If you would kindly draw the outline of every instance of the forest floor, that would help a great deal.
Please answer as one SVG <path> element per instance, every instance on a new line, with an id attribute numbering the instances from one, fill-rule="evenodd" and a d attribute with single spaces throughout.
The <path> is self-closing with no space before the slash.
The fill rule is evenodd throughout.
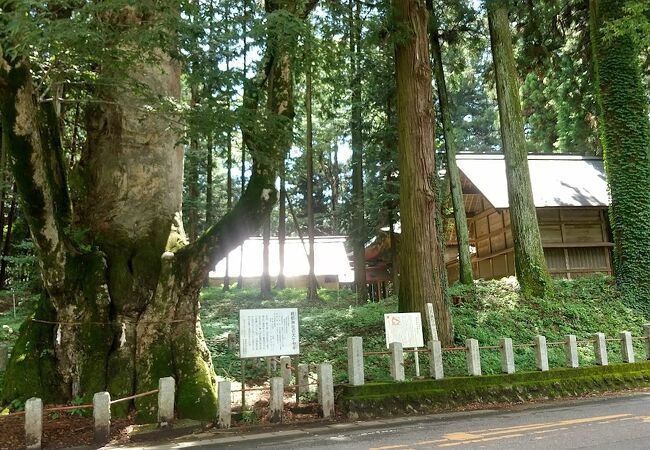
<path id="1" fill-rule="evenodd" d="M 535 335 L 544 334 L 549 342 L 562 341 L 565 334 L 575 334 L 579 340 L 590 338 L 594 332 L 603 332 L 609 337 L 618 337 L 619 331 L 628 330 L 635 336 L 642 335 L 645 318 L 621 303 L 611 278 L 602 275 L 570 281 L 556 281 L 556 293 L 553 299 L 524 299 L 519 296 L 515 278 L 490 281 L 477 281 L 473 287 L 454 286 L 450 289 L 455 343 L 461 347 L 467 338 L 477 338 L 481 345 L 497 345 L 500 337 L 511 337 L 514 343 L 531 343 Z M 386 351 L 383 314 L 397 311 L 397 298 L 390 297 L 379 302 L 356 305 L 353 293 L 348 290 L 320 290 L 320 301 L 306 301 L 306 290 L 288 289 L 273 292 L 271 300 L 260 300 L 258 291 L 249 289 L 224 291 L 215 287 L 207 287 L 202 294 L 202 326 L 218 378 L 231 380 L 233 408 L 237 412 L 241 407 L 242 362 L 238 354 L 238 326 L 240 309 L 280 307 L 297 307 L 299 312 L 300 334 L 300 354 L 291 364 L 332 362 L 336 384 L 347 381 L 347 337 L 363 336 L 364 351 Z M 267 424 L 268 388 L 269 373 L 276 374 L 264 359 L 245 360 L 246 412 L 235 414 L 235 426 L 257 426 Z M 62 414 L 48 417 L 45 422 L 45 440 L 53 448 L 84 444 L 92 440 L 91 418 Z M 14 316 L 13 298 L 0 299 L 0 345 L 12 345 L 21 323 L 30 311 L 33 300 L 19 300 Z M 3 413 L 22 410 L 22 402 L 16 402 L 0 412 L 0 448 L 19 448 L 23 438 L 22 416 L 2 417 Z M 388 358 L 383 355 L 365 357 L 365 376 L 368 381 L 390 380 Z M 306 407 L 287 412 L 287 419 L 293 421 L 318 420 L 313 405 L 317 393 L 311 392 L 300 400 Z M 444 367 L 446 376 L 463 375 L 467 369 L 464 352 L 444 352 Z M 515 361 L 518 371 L 536 370 L 533 349 L 517 349 Z M 500 373 L 499 352 L 481 352 L 481 364 L 485 374 Z M 133 427 L 132 421 L 125 420 L 114 423 L 113 431 L 116 439 L 126 439 Z M 565 357 L 562 346 L 549 346 L 550 367 L 563 365 Z M 592 346 L 580 346 L 581 365 L 593 364 L 594 356 Z M 621 362 L 619 345 L 609 347 L 609 358 L 612 363 Z M 405 362 L 407 379 L 416 377 L 412 357 L 408 355 Z M 634 345 L 637 357 L 645 359 L 644 342 L 636 340 Z M 423 373 L 428 373 L 428 357 L 422 353 L 420 363 Z M 295 394 L 287 393 L 286 402 L 295 404 Z"/>

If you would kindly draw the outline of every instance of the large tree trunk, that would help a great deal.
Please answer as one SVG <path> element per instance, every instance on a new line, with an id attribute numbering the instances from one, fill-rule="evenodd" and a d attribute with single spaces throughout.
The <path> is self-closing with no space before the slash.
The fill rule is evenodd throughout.
<path id="1" fill-rule="evenodd" d="M 458 247 L 459 267 L 459 281 L 463 284 L 473 284 L 472 266 L 469 248 L 469 234 L 466 217 L 460 175 L 456 162 L 456 141 L 451 116 L 451 107 L 449 102 L 442 60 L 442 53 L 439 38 L 437 20 L 433 13 L 432 0 L 428 0 L 428 7 L 431 14 L 431 28 L 430 32 L 431 50 L 434 62 L 434 72 L 438 94 L 446 153 L 447 171 L 450 187 L 452 204 L 454 212 L 455 226 Z"/>
<path id="2" fill-rule="evenodd" d="M 194 242 L 187 245 L 180 218 L 183 165 L 182 148 L 176 145 L 178 138 L 167 117 L 125 87 L 99 91 L 87 118 L 87 145 L 81 157 L 84 170 L 78 182 L 82 184 L 73 208 L 66 176 L 57 119 L 51 102 L 38 104 L 27 59 L 0 59 L 0 115 L 5 142 L 10 153 L 20 205 L 28 223 L 40 264 L 45 293 L 32 317 L 23 324 L 4 378 L 2 401 L 40 396 L 45 402 L 70 400 L 78 396 L 89 402 L 94 393 L 107 390 L 116 398 L 156 388 L 160 377 L 175 376 L 177 383 L 176 408 L 179 416 L 212 421 L 216 410 L 215 378 L 209 352 L 203 340 L 199 319 L 199 292 L 213 265 L 247 237 L 256 233 L 278 197 L 274 185 L 279 152 L 261 147 L 252 137 L 253 124 L 242 128 L 253 157 L 252 174 L 245 192 L 233 209 Z M 180 98 L 180 73 L 178 64 L 159 53 L 159 63 L 137 64 L 130 70 L 137 82 L 149 88 L 154 97 Z M 267 57 L 268 63 L 256 79 L 257 90 L 282 74 L 281 52 Z M 156 417 L 156 397 L 137 398 L 134 405 L 141 421 Z M 247 92 L 245 108 L 257 109 L 255 90 Z M 134 403 L 122 403 L 113 410 L 122 414 Z M 276 112 L 283 112 L 287 105 L 278 101 Z"/>
<path id="3" fill-rule="evenodd" d="M 508 13 L 507 0 L 488 0 L 487 5 L 491 44 L 495 73 L 500 122 L 500 131 L 505 161 L 511 223 L 514 246 L 516 274 L 520 284 L 522 293 L 527 296 L 543 296 L 552 293 L 552 284 L 543 251 L 532 191 L 525 142 L 523 120 L 519 95 L 519 86 L 513 51 Z"/>
<path id="4" fill-rule="evenodd" d="M 590 0 L 591 39 L 596 70 L 596 77 L 601 118 L 600 125 L 608 184 L 611 196 L 610 218 L 614 241 L 614 255 L 616 282 L 628 303 L 644 312 L 646 316 L 650 314 L 650 254 L 647 243 L 650 236 L 650 137 L 650 124 L 648 118 L 648 98 L 643 85 L 639 63 L 639 46 L 631 28 L 618 35 L 608 34 L 606 28 L 608 22 L 625 17 L 625 2 L 621 0 Z"/>
<path id="5" fill-rule="evenodd" d="M 399 134 L 400 201 L 401 221 L 399 311 L 404 312 L 421 312 L 426 319 L 426 303 L 433 303 L 439 338 L 445 344 L 452 343 L 453 331 L 450 312 L 446 299 L 443 273 L 445 269 L 442 252 L 439 245 L 437 224 L 435 216 L 437 194 L 432 101 L 431 74 L 427 34 L 427 10 L 422 0 L 393 0 L 398 26 L 405 31 L 396 45 L 395 54 L 397 97 L 397 110 Z"/>
<path id="6" fill-rule="evenodd" d="M 363 178 L 363 146 L 362 123 L 362 92 L 360 60 L 361 56 L 361 2 L 357 0 L 351 0 L 349 5 L 351 70 L 352 75 L 351 84 L 351 119 L 350 124 L 351 132 L 352 162 L 352 236 L 355 282 L 357 304 L 364 304 L 367 298 L 367 289 L 365 263 L 365 244 L 366 238 L 364 193 Z"/>

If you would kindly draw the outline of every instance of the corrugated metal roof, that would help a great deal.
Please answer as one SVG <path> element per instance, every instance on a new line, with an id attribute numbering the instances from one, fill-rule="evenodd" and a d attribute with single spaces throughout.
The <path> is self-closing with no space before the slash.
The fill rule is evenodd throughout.
<path id="1" fill-rule="evenodd" d="M 350 282 L 354 280 L 354 275 L 347 257 L 344 245 L 346 238 L 342 236 L 323 236 L 315 238 L 314 250 L 315 266 L 315 272 L 316 276 L 327 275 L 338 275 L 339 281 L 344 282 Z M 284 273 L 285 277 L 307 276 L 309 272 L 309 265 L 307 257 L 308 242 L 306 237 L 304 246 L 300 239 L 288 237 L 285 242 L 285 262 Z M 260 277 L 262 273 L 262 258 L 263 242 L 261 237 L 252 237 L 243 242 L 243 253 L 242 276 L 246 278 Z M 270 239 L 269 250 L 269 275 L 276 278 L 279 273 L 279 244 L 276 236 Z M 239 277 L 240 263 L 242 257 L 240 245 L 229 253 L 228 260 L 228 273 L 231 278 Z M 209 276 L 213 278 L 223 278 L 226 271 L 226 260 L 224 257 L 216 266 Z"/>
<path id="2" fill-rule="evenodd" d="M 582 206 L 609 206 L 609 198 L 603 163 L 600 158 L 568 155 L 529 155 L 528 159 L 535 207 Z M 495 155 L 485 154 L 459 154 L 456 159 L 459 170 L 467 177 L 495 208 L 509 208 L 504 158 L 502 154 Z"/>

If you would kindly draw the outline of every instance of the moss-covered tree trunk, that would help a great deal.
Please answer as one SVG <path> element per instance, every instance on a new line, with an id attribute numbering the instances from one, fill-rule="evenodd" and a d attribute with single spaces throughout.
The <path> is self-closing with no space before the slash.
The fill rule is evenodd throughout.
<path id="1" fill-rule="evenodd" d="M 610 21 L 619 20 L 625 16 L 623 0 L 590 0 L 591 40 L 596 69 L 597 95 L 600 108 L 600 125 L 608 184 L 611 198 L 610 219 L 614 240 L 614 264 L 617 283 L 627 302 L 650 315 L 650 248 L 648 244 L 650 237 L 650 124 L 648 117 L 648 98 L 642 81 L 639 60 L 640 49 L 634 29 L 621 30 L 615 35 L 607 34 L 606 27 Z"/>
<path id="2" fill-rule="evenodd" d="M 438 93 L 438 97 L 441 115 L 445 145 L 447 166 L 446 170 L 448 175 L 455 223 L 455 227 L 458 247 L 459 267 L 459 281 L 463 284 L 473 284 L 472 266 L 469 248 L 469 233 L 465 211 L 460 175 L 456 161 L 457 148 L 453 125 L 444 72 L 437 20 L 433 13 L 431 0 L 428 5 L 431 16 L 431 27 L 430 32 L 431 50 L 434 66 L 434 72 Z"/>
<path id="3" fill-rule="evenodd" d="M 495 73 L 500 122 L 500 132 L 505 162 L 512 232 L 514 244 L 516 274 L 523 294 L 529 296 L 543 296 L 552 292 L 552 285 L 543 251 L 532 191 L 525 142 L 523 120 L 519 95 L 519 87 L 511 37 L 507 0 L 487 0 L 488 19 Z"/>
<path id="4" fill-rule="evenodd" d="M 186 241 L 180 213 L 183 167 L 183 154 L 177 133 L 164 112 L 151 107 L 145 98 L 135 95 L 128 86 L 95 91 L 96 101 L 87 113 L 87 141 L 74 183 L 67 183 L 57 119 L 51 102 L 38 103 L 27 58 L 0 59 L 0 112 L 4 141 L 10 153 L 20 205 L 30 229 L 40 265 L 45 292 L 34 313 L 22 327 L 4 378 L 1 402 L 38 396 L 47 401 L 67 401 L 79 396 L 88 402 L 94 393 L 108 389 L 114 399 L 156 388 L 160 377 L 174 376 L 177 382 L 176 410 L 180 417 L 213 420 L 216 408 L 215 378 L 210 355 L 203 339 L 199 318 L 199 292 L 211 268 L 233 248 L 258 230 L 278 197 L 274 186 L 278 154 L 257 148 L 253 155 L 252 174 L 244 194 L 230 212 L 190 245 Z M 135 64 L 130 71 L 140 86 L 147 86 L 153 97 L 180 98 L 180 67 L 166 55 L 159 54 L 157 63 Z M 134 406 L 141 420 L 156 419 L 156 396 L 148 396 L 115 408 L 119 414 Z M 258 89 L 278 75 L 277 55 L 271 55 L 257 80 Z M 252 92 L 245 106 L 255 110 L 258 102 Z M 249 126 L 244 133 L 246 141 L 252 140 Z"/>
<path id="5" fill-rule="evenodd" d="M 402 30 L 395 51 L 395 61 L 399 142 L 400 214 L 401 223 L 399 307 L 400 312 L 419 311 L 426 319 L 426 303 L 433 303 L 440 341 L 449 344 L 453 339 L 453 331 L 449 306 L 446 300 L 443 272 L 445 268 L 438 237 L 439 232 L 435 218 L 437 195 L 434 137 L 434 120 L 432 100 L 431 73 L 427 33 L 428 25 L 428 16 L 424 0 L 393 0 L 398 29 Z"/>

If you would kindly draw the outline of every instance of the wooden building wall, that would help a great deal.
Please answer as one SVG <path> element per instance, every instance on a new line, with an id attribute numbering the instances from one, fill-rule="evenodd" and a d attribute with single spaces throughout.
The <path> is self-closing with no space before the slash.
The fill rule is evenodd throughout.
<path id="1" fill-rule="evenodd" d="M 560 208 L 538 208 L 537 211 L 544 250 L 549 270 L 554 277 L 573 278 L 596 272 L 612 273 L 611 256 L 611 247 L 606 218 L 606 209 L 597 207 L 564 207 Z M 495 209 L 484 199 L 472 199 L 475 214 L 468 218 L 470 244 L 476 248 L 472 257 L 474 277 L 486 279 L 499 278 L 515 274 L 513 241 L 510 225 L 509 209 L 499 210 Z M 458 264 L 455 253 L 457 248 L 453 247 L 447 253 L 449 261 L 447 265 L 449 281 L 454 283 L 458 278 Z M 455 243 L 455 233 L 450 230 L 448 242 Z M 453 219 L 449 227 L 453 230 Z"/>

